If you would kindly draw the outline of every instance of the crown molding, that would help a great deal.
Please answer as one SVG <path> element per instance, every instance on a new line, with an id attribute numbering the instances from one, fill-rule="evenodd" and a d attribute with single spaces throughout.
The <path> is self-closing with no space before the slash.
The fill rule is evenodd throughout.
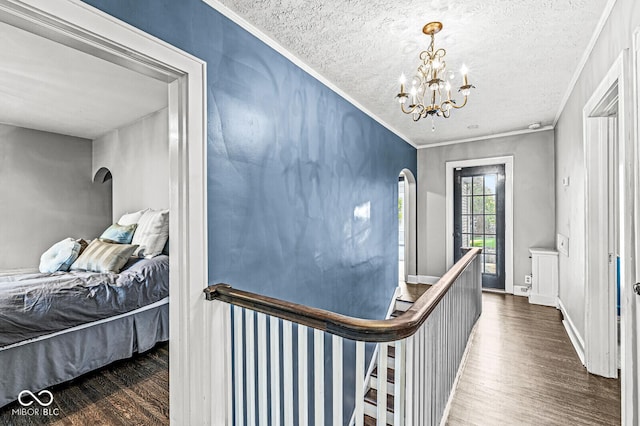
<path id="1" fill-rule="evenodd" d="M 555 127 L 576 85 L 579 78 L 583 71 L 585 66 L 608 19 L 617 0 L 608 0 L 606 5 L 593 33 L 589 43 L 586 48 L 577 67 L 565 93 L 561 101 L 552 125 Z"/>
<path id="2" fill-rule="evenodd" d="M 454 140 L 431 144 L 418 146 L 418 149 L 425 149 L 458 144 L 479 141 L 504 137 L 520 135 L 524 134 L 535 133 L 554 129 L 554 126 L 548 125 L 535 130 L 529 129 L 518 130 L 509 132 L 500 133 L 468 138 L 466 139 Z"/>

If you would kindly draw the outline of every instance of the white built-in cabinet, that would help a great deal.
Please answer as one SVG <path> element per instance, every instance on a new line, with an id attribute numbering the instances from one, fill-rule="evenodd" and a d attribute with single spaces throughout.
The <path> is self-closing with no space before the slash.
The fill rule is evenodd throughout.
<path id="1" fill-rule="evenodd" d="M 558 251 L 546 248 L 529 248 L 531 254 L 532 262 L 532 287 L 529 293 L 529 303 L 557 307 L 558 291 Z"/>

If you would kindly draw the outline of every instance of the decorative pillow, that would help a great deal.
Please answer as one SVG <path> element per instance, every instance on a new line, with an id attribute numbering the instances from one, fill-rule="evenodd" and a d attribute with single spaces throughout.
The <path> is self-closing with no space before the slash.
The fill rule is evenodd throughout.
<path id="1" fill-rule="evenodd" d="M 76 240 L 75 241 L 80 244 L 80 249 L 78 255 L 79 256 L 81 255 L 84 250 L 88 247 L 89 243 L 90 242 L 86 240 L 81 238 Z"/>
<path id="2" fill-rule="evenodd" d="M 95 238 L 71 266 L 71 270 L 77 270 L 99 272 L 105 273 L 108 272 L 119 273 L 137 247 L 137 245 L 123 244 L 116 244 L 105 242 Z"/>
<path id="3" fill-rule="evenodd" d="M 139 246 L 133 256 L 140 257 L 151 258 L 162 253 L 163 248 L 169 237 L 169 210 L 149 210 L 144 213 L 140 219 L 135 233 L 133 237 L 132 243 Z"/>
<path id="4" fill-rule="evenodd" d="M 127 244 L 131 243 L 135 231 L 137 227 L 137 224 L 135 224 L 124 226 L 115 223 L 105 230 L 99 239 L 104 242 L 116 243 L 121 244 Z"/>
<path id="5" fill-rule="evenodd" d="M 145 209 L 137 212 L 124 214 L 120 218 L 117 222 L 117 224 L 124 226 L 126 226 L 138 223 L 144 212 L 145 212 L 150 209 Z"/>
<path id="6" fill-rule="evenodd" d="M 50 273 L 58 271 L 68 271 L 72 264 L 78 257 L 81 245 L 72 238 L 67 238 L 54 244 L 53 246 L 43 253 L 40 259 L 39 270 L 43 273 Z"/>

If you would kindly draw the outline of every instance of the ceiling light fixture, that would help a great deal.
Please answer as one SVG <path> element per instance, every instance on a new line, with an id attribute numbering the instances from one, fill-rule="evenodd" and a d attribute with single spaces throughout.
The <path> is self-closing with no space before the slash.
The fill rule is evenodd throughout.
<path id="1" fill-rule="evenodd" d="M 447 71 L 445 62 L 446 50 L 441 48 L 436 49 L 434 45 L 434 37 L 444 26 L 439 22 L 430 22 L 423 27 L 423 33 L 431 37 L 431 42 L 428 50 L 421 52 L 419 57 L 422 62 L 417 69 L 417 74 L 413 77 L 409 93 L 405 92 L 406 79 L 403 73 L 400 78 L 400 91 L 396 97 L 400 104 L 402 112 L 412 115 L 414 122 L 431 115 L 432 121 L 432 131 L 436 131 L 433 122 L 433 115 L 449 119 L 451 108 L 460 109 L 466 105 L 468 96 L 474 86 L 468 83 L 468 68 L 463 65 L 460 71 L 462 75 L 462 85 L 457 89 L 463 97 L 463 102 L 459 106 L 451 96 L 452 82 L 455 78 L 455 74 L 452 70 Z"/>

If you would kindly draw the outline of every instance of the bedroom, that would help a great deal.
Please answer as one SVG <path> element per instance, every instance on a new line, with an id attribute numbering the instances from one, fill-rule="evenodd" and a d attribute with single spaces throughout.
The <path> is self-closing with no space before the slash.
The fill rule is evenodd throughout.
<path id="1" fill-rule="evenodd" d="M 2 365 L 12 365 L 12 374 L 5 374 L 0 380 L 0 405 L 15 401 L 21 390 L 48 387 L 153 346 L 168 339 L 168 256 L 169 196 L 169 141 L 168 84 L 8 24 L 0 22 L 0 37 L 5 41 L 0 74 L 0 88 L 6 101 L 0 108 L 0 177 L 3 182 L 0 197 L 3 201 L 0 217 L 3 223 L 0 251 L 0 279 L 2 283 L 2 304 L 0 354 Z M 151 259 L 129 260 L 135 246 L 141 247 L 137 255 Z M 91 241 L 99 237 L 109 240 L 91 249 Z M 43 353 L 58 354 L 58 361 L 43 359 Z M 111 252 L 109 257 L 98 254 L 100 248 Z M 95 321 L 102 322 L 91 328 L 85 325 Z M 80 239 L 90 246 L 80 248 Z M 77 285 L 76 279 L 85 279 L 84 284 Z"/>

